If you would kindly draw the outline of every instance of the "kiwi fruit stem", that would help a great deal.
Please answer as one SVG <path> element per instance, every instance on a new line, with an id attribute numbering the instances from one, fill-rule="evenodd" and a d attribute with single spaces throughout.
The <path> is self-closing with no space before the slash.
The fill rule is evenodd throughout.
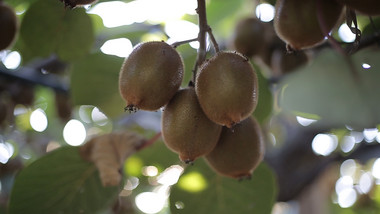
<path id="1" fill-rule="evenodd" d="M 198 24 L 200 29 L 199 30 L 198 38 L 199 46 L 196 62 L 193 71 L 193 82 L 196 83 L 196 78 L 198 67 L 205 61 L 206 57 L 206 35 L 208 26 L 207 22 L 206 9 L 206 5 L 205 0 L 197 0 L 198 6 L 196 10 L 199 19 Z"/>

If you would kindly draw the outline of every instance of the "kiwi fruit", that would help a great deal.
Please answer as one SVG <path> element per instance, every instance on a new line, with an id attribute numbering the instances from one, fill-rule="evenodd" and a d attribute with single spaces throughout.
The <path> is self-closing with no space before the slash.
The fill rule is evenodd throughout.
<path id="1" fill-rule="evenodd" d="M 59 0 L 62 1 L 67 6 L 71 8 L 74 8 L 78 6 L 81 6 L 95 3 L 98 0 Z"/>
<path id="2" fill-rule="evenodd" d="M 339 0 L 337 1 L 343 4 L 347 7 L 354 10 L 366 15 L 373 16 L 380 15 L 380 2 L 377 0 Z"/>
<path id="3" fill-rule="evenodd" d="M 257 75 L 255 71 L 247 58 L 238 53 L 234 52 L 223 51 L 216 54 L 211 58 L 203 63 L 197 74 L 195 87 L 200 105 L 206 115 L 211 121 L 224 126 L 230 127 L 251 115 L 256 107 L 258 100 L 258 90 Z"/>
<path id="4" fill-rule="evenodd" d="M 272 75 L 273 77 L 277 77 L 288 74 L 294 71 L 298 68 L 304 65 L 308 62 L 308 57 L 304 51 L 303 50 L 297 51 L 290 53 L 283 49 L 278 49 L 273 51 L 271 58 L 271 65 Z"/>
<path id="5" fill-rule="evenodd" d="M 306 0 L 302 1 L 294 0 L 278 0 L 276 3 L 275 8 L 274 26 L 277 34 L 282 40 L 286 42 L 290 49 L 299 50 L 313 47 L 323 42 L 328 33 L 337 23 L 342 12 L 342 5 L 335 1 L 327 0 Z M 319 23 L 318 15 L 323 22 L 324 23 Z"/>
<path id="6" fill-rule="evenodd" d="M 179 90 L 172 99 L 166 106 L 164 109 L 162 117 L 162 136 L 167 147 L 173 151 L 179 154 L 179 158 L 186 163 L 192 163 L 197 158 L 209 153 L 215 147 L 221 133 L 222 127 L 209 120 L 202 110 L 198 102 L 194 87 L 187 87 L 187 88 Z"/>
<path id="7" fill-rule="evenodd" d="M 126 110 L 133 111 L 138 109 L 150 111 L 155 111 L 167 104 L 177 91 L 179 88 L 183 78 L 184 68 L 182 59 L 178 52 L 171 46 L 164 42 L 152 41 L 137 45 L 131 53 L 125 60 L 122 66 L 119 77 L 119 86 L 120 94 L 126 102 Z"/>
<path id="8" fill-rule="evenodd" d="M 0 51 L 5 49 L 9 47 L 11 45 L 15 38 L 18 29 L 17 18 L 15 13 L 13 9 L 4 3 L 0 1 Z"/>
<path id="9" fill-rule="evenodd" d="M 245 18 L 240 20 L 236 26 L 233 40 L 234 48 L 239 52 L 248 57 L 251 57 L 259 53 L 265 46 L 265 27 L 263 22 L 258 19 L 253 17 Z"/>
<path id="10" fill-rule="evenodd" d="M 262 160 L 264 155 L 264 144 L 262 132 L 260 126 L 254 117 L 249 117 L 232 128 L 223 127 L 222 132 L 217 145 L 212 152 L 205 156 L 205 158 L 211 168 L 221 175 L 233 178 L 241 179 L 250 177 L 254 170 Z"/>

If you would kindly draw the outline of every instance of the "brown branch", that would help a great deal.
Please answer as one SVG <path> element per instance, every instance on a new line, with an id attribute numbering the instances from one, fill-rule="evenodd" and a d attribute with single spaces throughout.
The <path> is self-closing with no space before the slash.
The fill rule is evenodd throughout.
<path id="1" fill-rule="evenodd" d="M 199 46 L 197 57 L 195 65 L 193 69 L 193 81 L 195 84 L 196 80 L 196 76 L 198 68 L 206 59 L 206 34 L 208 30 L 209 27 L 207 23 L 206 8 L 205 0 L 197 0 L 198 4 L 196 11 L 198 15 L 199 19 L 199 32 L 198 36 Z"/>

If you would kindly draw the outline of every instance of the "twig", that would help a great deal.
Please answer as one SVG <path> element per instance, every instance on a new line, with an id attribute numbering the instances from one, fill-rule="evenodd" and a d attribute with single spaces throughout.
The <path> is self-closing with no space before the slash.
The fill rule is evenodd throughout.
<path id="1" fill-rule="evenodd" d="M 212 32 L 212 30 L 210 26 L 208 26 L 207 32 L 210 38 L 215 50 L 215 52 L 219 52 L 219 47 L 218 43 L 217 43 L 215 38 Z"/>
<path id="2" fill-rule="evenodd" d="M 40 85 L 51 88 L 57 91 L 65 93 L 69 93 L 69 89 L 68 85 L 57 76 L 53 74 L 43 74 L 39 71 L 36 69 L 31 68 L 27 67 L 21 67 L 14 71 L 9 70 L 4 67 L 0 66 L 0 78 L 3 78 L 2 77 L 20 81 L 27 83 L 33 84 Z"/>
<path id="3" fill-rule="evenodd" d="M 199 21 L 199 32 L 198 36 L 199 46 L 197 57 L 195 65 L 193 69 L 193 81 L 195 84 L 196 80 L 196 76 L 198 68 L 206 59 L 206 34 L 208 30 L 209 27 L 207 23 L 206 9 L 205 0 L 197 0 L 198 4 L 196 11 L 198 13 Z"/>
<path id="4" fill-rule="evenodd" d="M 359 47 L 361 36 L 361 32 L 358 28 L 358 25 L 355 11 L 348 8 L 346 10 L 346 19 L 347 25 L 351 31 L 351 32 L 355 34 L 355 38 L 353 47 L 350 51 L 355 51 L 355 49 Z M 354 27 L 352 27 L 352 24 L 354 24 Z M 349 53 L 351 52 L 347 52 Z"/>
<path id="5" fill-rule="evenodd" d="M 176 48 L 181 45 L 196 41 L 198 41 L 198 38 L 194 38 L 192 39 L 181 41 L 176 42 L 171 45 L 173 48 Z"/>
<path id="6" fill-rule="evenodd" d="M 159 132 L 151 138 L 146 141 L 142 144 L 137 147 L 136 150 L 138 151 L 149 146 L 153 144 L 160 138 L 162 133 L 160 132 Z"/>
<path id="7" fill-rule="evenodd" d="M 345 48 L 345 52 L 350 54 L 351 55 L 362 49 L 367 47 L 376 43 L 379 43 L 380 45 L 380 34 L 379 32 L 375 32 L 373 35 L 363 36 L 361 38 L 359 46 L 354 43 L 345 43 L 346 47 Z"/>

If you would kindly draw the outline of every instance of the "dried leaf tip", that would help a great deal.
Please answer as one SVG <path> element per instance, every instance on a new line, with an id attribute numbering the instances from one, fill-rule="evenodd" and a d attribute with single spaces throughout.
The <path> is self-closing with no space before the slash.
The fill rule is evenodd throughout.
<path id="1" fill-rule="evenodd" d="M 132 132 L 128 131 L 122 132 L 115 132 L 95 137 L 90 140 L 80 148 L 81 156 L 85 159 L 94 163 L 98 170 L 103 186 L 115 186 L 119 185 L 122 177 L 120 170 L 125 160 L 131 155 L 137 151 L 137 149 L 147 140 L 142 137 Z"/>

